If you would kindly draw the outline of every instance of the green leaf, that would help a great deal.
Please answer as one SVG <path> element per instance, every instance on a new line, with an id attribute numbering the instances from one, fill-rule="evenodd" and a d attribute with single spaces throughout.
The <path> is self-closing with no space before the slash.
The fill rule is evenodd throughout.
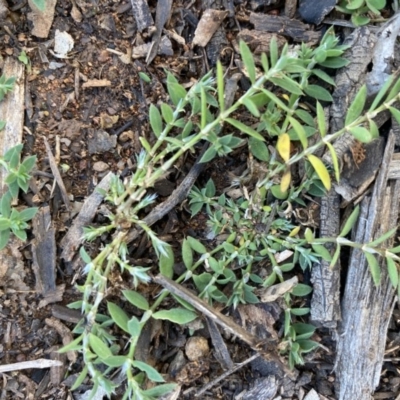
<path id="1" fill-rule="evenodd" d="M 330 262 L 332 261 L 332 257 L 329 252 L 323 245 L 317 244 L 312 244 L 312 247 L 315 252 L 322 257 L 325 261 Z"/>
<path id="2" fill-rule="evenodd" d="M 299 84 L 291 79 L 284 75 L 280 76 L 282 77 L 276 78 L 272 78 L 269 80 L 277 86 L 289 92 L 299 96 L 303 95 L 303 92 L 300 87 Z"/>
<path id="3" fill-rule="evenodd" d="M 271 67 L 275 67 L 276 63 L 277 63 L 279 54 L 278 53 L 278 48 L 277 41 L 275 35 L 274 35 L 271 40 L 270 43 L 270 58 L 271 62 L 270 63 Z"/>
<path id="4" fill-rule="evenodd" d="M 383 98 L 388 90 L 393 86 L 394 79 L 395 79 L 394 75 L 391 75 L 386 81 L 375 97 L 369 109 L 369 111 L 371 111 L 375 110 L 380 103 Z M 393 88 L 397 85 L 399 86 L 397 91 L 394 95 L 393 97 L 397 95 L 399 93 L 400 87 L 400 78 L 395 84 Z M 391 90 L 386 100 L 390 100 L 390 93 L 393 91 Z"/>
<path id="5" fill-rule="evenodd" d="M 262 53 L 261 56 L 261 64 L 263 68 L 265 73 L 267 73 L 269 70 L 269 63 L 267 55 L 264 53 Z"/>
<path id="6" fill-rule="evenodd" d="M 367 121 L 369 122 L 369 125 L 371 136 L 373 140 L 379 138 L 379 130 L 377 125 L 374 120 L 370 119 L 372 120 Z"/>
<path id="7" fill-rule="evenodd" d="M 108 311 L 111 317 L 118 326 L 126 332 L 129 333 L 128 328 L 128 324 L 129 318 L 127 314 L 117 305 L 113 303 L 109 302 L 107 304 Z"/>
<path id="8" fill-rule="evenodd" d="M 289 114 L 292 113 L 292 110 L 281 100 L 273 93 L 270 91 L 264 88 L 259 89 L 271 100 L 279 107 L 284 111 Z"/>
<path id="9" fill-rule="evenodd" d="M 170 392 L 176 388 L 177 384 L 173 383 L 168 383 L 166 384 L 158 385 L 150 389 L 143 391 L 142 390 L 142 394 L 151 398 L 157 398 L 162 396 Z"/>
<path id="10" fill-rule="evenodd" d="M 174 119 L 173 112 L 172 108 L 167 104 L 166 103 L 162 103 L 161 106 L 161 112 L 164 119 L 167 124 L 170 124 L 173 120 Z"/>
<path id="11" fill-rule="evenodd" d="M 308 146 L 307 137 L 306 133 L 302 125 L 295 119 L 291 117 L 289 117 L 289 121 L 292 126 L 297 134 L 300 141 L 302 145 L 304 150 L 306 150 Z"/>
<path id="12" fill-rule="evenodd" d="M 315 332 L 316 328 L 314 325 L 298 322 L 299 323 L 294 323 L 292 326 L 296 333 L 299 334 L 303 335 L 304 334 L 308 334 L 312 335 Z"/>
<path id="13" fill-rule="evenodd" d="M 280 185 L 273 185 L 270 189 L 271 192 L 274 197 L 280 200 L 286 200 L 289 194 L 286 190 L 286 192 L 282 192 Z"/>
<path id="14" fill-rule="evenodd" d="M 75 350 L 77 346 L 81 343 L 83 339 L 83 335 L 81 335 L 57 351 L 60 353 L 65 353 L 71 351 L 71 350 Z M 82 346 L 83 345 L 79 346 L 82 347 Z"/>
<path id="15" fill-rule="evenodd" d="M 145 73 L 143 72 L 139 72 L 138 74 L 141 80 L 142 80 L 146 83 L 150 83 L 151 82 L 151 78 Z"/>
<path id="16" fill-rule="evenodd" d="M 8 230 L 11 226 L 11 221 L 7 218 L 0 217 L 0 231 Z"/>
<path id="17" fill-rule="evenodd" d="M 357 10 L 363 6 L 365 2 L 365 0 L 349 0 L 346 5 L 346 8 L 350 10 Z"/>
<path id="18" fill-rule="evenodd" d="M 353 137 L 363 143 L 369 143 L 372 139 L 371 132 L 370 134 L 369 130 L 363 127 L 359 126 L 355 127 L 352 127 L 347 130 L 353 135 Z"/>
<path id="19" fill-rule="evenodd" d="M 353 122 L 360 116 L 364 108 L 367 97 L 367 88 L 365 84 L 360 88 L 354 99 L 347 112 L 345 123 L 346 126 L 351 124 Z"/>
<path id="20" fill-rule="evenodd" d="M 400 124 L 400 111 L 392 107 L 389 107 L 389 109 L 393 117 L 394 117 L 398 124 Z"/>
<path id="21" fill-rule="evenodd" d="M 264 142 L 252 137 L 250 137 L 248 142 L 250 151 L 254 157 L 261 161 L 266 161 L 267 163 L 270 159 L 270 156 L 268 148 Z"/>
<path id="22" fill-rule="evenodd" d="M 319 346 L 319 343 L 315 341 L 306 339 L 304 340 L 296 340 L 300 347 L 300 352 L 303 353 L 307 353 L 313 350 Z"/>
<path id="23" fill-rule="evenodd" d="M 399 227 L 396 227 L 392 229 L 385 233 L 381 236 L 373 241 L 368 243 L 368 247 L 375 247 L 378 245 L 382 243 L 391 237 L 395 234 L 398 228 Z"/>
<path id="24" fill-rule="evenodd" d="M 70 389 L 72 391 L 76 390 L 83 382 L 85 380 L 88 373 L 88 367 L 86 366 L 85 365 L 83 369 L 81 372 Z"/>
<path id="25" fill-rule="evenodd" d="M 4 129 L 6 125 L 6 121 L 0 120 L 0 131 Z"/>
<path id="26" fill-rule="evenodd" d="M 292 290 L 292 294 L 296 296 L 305 296 L 311 293 L 312 291 L 312 287 L 309 286 L 304 284 L 298 283 Z"/>
<path id="27" fill-rule="evenodd" d="M 10 237 L 11 231 L 9 230 L 4 230 L 0 231 L 0 250 L 4 249 L 7 245 Z"/>
<path id="28" fill-rule="evenodd" d="M 174 260 L 174 255 L 173 250 L 171 246 L 165 246 L 165 250 L 166 254 L 162 253 L 160 255 L 159 259 L 159 263 L 160 273 L 165 276 L 169 278 L 172 278 L 174 271 L 173 272 Z"/>
<path id="29" fill-rule="evenodd" d="M 298 316 L 301 316 L 306 315 L 310 312 L 310 308 L 309 307 L 306 307 L 302 308 L 291 308 L 290 310 L 291 314 Z"/>
<path id="30" fill-rule="evenodd" d="M 349 62 L 348 60 L 341 57 L 336 57 L 334 58 L 330 58 L 322 62 L 318 64 L 324 67 L 335 69 L 341 68 L 346 66 L 350 63 Z"/>
<path id="31" fill-rule="evenodd" d="M 380 267 L 378 261 L 374 255 L 370 253 L 366 252 L 364 252 L 366 259 L 368 263 L 373 281 L 376 286 L 380 285 L 381 278 L 381 274 Z"/>
<path id="32" fill-rule="evenodd" d="M 318 127 L 321 137 L 325 137 L 327 132 L 325 116 L 325 113 L 323 108 L 321 104 L 317 101 L 317 119 Z"/>
<path id="33" fill-rule="evenodd" d="M 219 107 L 221 114 L 225 109 L 225 96 L 224 81 L 224 77 L 223 68 L 221 63 L 219 59 L 217 62 L 217 89 L 218 97 Z"/>
<path id="34" fill-rule="evenodd" d="M 84 247 L 85 246 L 81 246 L 79 253 L 80 253 L 80 256 L 85 263 L 88 264 L 92 262 L 91 258 L 87 252 L 86 251 Z"/>
<path id="35" fill-rule="evenodd" d="M 327 169 L 321 160 L 317 157 L 311 154 L 307 157 L 309 161 L 318 175 L 327 191 L 331 190 L 331 181 L 328 170 Z"/>
<path id="36" fill-rule="evenodd" d="M 215 147 L 211 146 L 206 150 L 206 151 L 202 157 L 201 159 L 201 163 L 206 163 L 210 161 L 215 158 L 215 157 L 217 153 Z"/>
<path id="37" fill-rule="evenodd" d="M 295 111 L 295 115 L 304 122 L 308 125 L 313 127 L 314 125 L 315 127 L 314 119 L 309 112 L 306 111 L 302 109 L 298 109 Z"/>
<path id="38" fill-rule="evenodd" d="M 26 241 L 27 239 L 27 234 L 25 230 L 13 228 L 12 227 L 12 231 L 14 235 L 18 238 L 23 241 Z M 2 231 L 5 232 L 7 231 Z"/>
<path id="39" fill-rule="evenodd" d="M 38 210 L 38 208 L 37 207 L 33 207 L 31 208 L 27 208 L 21 211 L 19 216 L 22 221 L 30 221 L 36 214 Z"/>
<path id="40" fill-rule="evenodd" d="M 132 290 L 123 290 L 122 292 L 124 296 L 131 304 L 140 309 L 146 311 L 149 309 L 149 304 L 147 300 L 144 296 L 137 292 Z"/>
<path id="41" fill-rule="evenodd" d="M 201 104 L 200 123 L 200 128 L 203 129 L 204 129 L 207 123 L 207 109 L 208 101 L 207 103 L 206 93 L 204 88 L 203 85 L 200 89 L 201 97 Z"/>
<path id="42" fill-rule="evenodd" d="M 326 144 L 330 152 L 334 169 L 336 181 L 339 182 L 340 180 L 340 170 L 338 158 L 334 148 L 332 144 L 328 142 L 324 143 Z"/>
<path id="43" fill-rule="evenodd" d="M 89 332 L 89 342 L 92 349 L 97 356 L 101 359 L 102 359 L 113 356 L 110 350 L 106 344 L 99 338 L 93 334 Z"/>
<path id="44" fill-rule="evenodd" d="M 397 266 L 393 259 L 389 257 L 386 257 L 386 258 L 388 273 L 390 280 L 394 288 L 396 289 L 399 283 L 399 272 L 397 268 Z"/>
<path id="45" fill-rule="evenodd" d="M 189 271 L 193 265 L 193 254 L 192 249 L 187 239 L 186 238 L 183 240 L 182 247 L 182 258 L 185 266 Z"/>
<path id="46" fill-rule="evenodd" d="M 325 72 L 319 69 L 312 69 L 311 72 L 319 78 L 329 84 L 333 86 L 336 86 L 334 81 L 331 76 L 330 76 Z"/>
<path id="47" fill-rule="evenodd" d="M 181 308 L 172 308 L 174 309 L 167 310 L 163 310 L 156 312 L 152 315 L 154 319 L 168 320 L 175 323 L 180 324 L 186 324 L 192 321 L 197 318 L 197 314 L 194 312 Z"/>
<path id="48" fill-rule="evenodd" d="M 138 337 L 140 335 L 141 331 L 141 325 L 139 321 L 136 317 L 133 316 L 128 322 L 127 326 L 129 334 L 134 337 Z"/>
<path id="49" fill-rule="evenodd" d="M 172 102 L 176 107 L 180 101 L 185 97 L 187 93 L 183 86 L 180 85 L 175 77 L 169 72 L 167 74 L 167 88 Z"/>
<path id="50" fill-rule="evenodd" d="M 339 237 L 343 237 L 347 235 L 351 230 L 355 224 L 358 218 L 359 213 L 360 209 L 359 206 L 356 206 L 356 207 L 346 221 L 346 222 L 342 230 L 339 235 Z"/>
<path id="51" fill-rule="evenodd" d="M 255 103 L 248 97 L 246 97 L 246 98 L 242 100 L 242 103 L 248 110 L 252 115 L 258 118 L 260 117 L 260 112 Z"/>
<path id="52" fill-rule="evenodd" d="M 305 89 L 304 87 L 304 92 L 309 96 L 318 100 L 330 102 L 334 101 L 330 93 L 324 88 L 320 86 L 316 85 L 308 85 Z"/>
<path id="53" fill-rule="evenodd" d="M 386 101 L 392 100 L 395 97 L 399 94 L 400 90 L 400 77 L 395 83 L 394 85 L 390 85 L 389 87 L 391 87 L 390 91 L 386 99 Z M 384 87 L 385 89 L 386 83 L 381 90 L 382 91 Z M 389 78 L 388 81 L 390 80 Z M 379 95 L 380 91 L 378 94 Z"/>
<path id="54" fill-rule="evenodd" d="M 32 0 L 33 4 L 40 10 L 38 11 L 44 12 L 46 9 L 46 0 Z"/>
<path id="55" fill-rule="evenodd" d="M 256 79 L 256 73 L 254 60 L 253 55 L 251 51 L 247 45 L 242 39 L 239 44 L 241 57 L 246 69 L 249 78 L 252 84 L 254 84 Z"/>
<path id="56" fill-rule="evenodd" d="M 28 173 L 32 170 L 35 165 L 37 158 L 36 156 L 29 156 L 24 159 L 21 165 L 25 168 L 27 173 Z"/>
<path id="57" fill-rule="evenodd" d="M 370 22 L 370 18 L 366 16 L 361 15 L 353 14 L 351 18 L 352 23 L 357 26 L 362 26 L 367 24 Z"/>
<path id="58" fill-rule="evenodd" d="M 161 134 L 163 130 L 163 125 L 161 115 L 157 107 L 152 104 L 151 103 L 149 110 L 149 114 L 150 124 L 153 131 L 156 137 L 158 138 Z"/>
<path id="59" fill-rule="evenodd" d="M 144 362 L 136 360 L 134 360 L 131 365 L 146 373 L 147 377 L 151 380 L 155 382 L 164 382 L 164 378 L 152 367 Z"/>
<path id="60" fill-rule="evenodd" d="M 114 368 L 118 368 L 124 365 L 130 359 L 126 356 L 121 356 L 115 355 L 117 356 L 112 355 L 114 356 L 107 357 L 106 359 L 102 359 L 102 363 L 103 363 L 108 366 Z"/>
<path id="61" fill-rule="evenodd" d="M 340 255 L 341 247 L 340 245 L 337 245 L 334 255 L 333 254 L 332 260 L 329 267 L 331 269 L 333 269 L 338 261 Z"/>
<path id="62" fill-rule="evenodd" d="M 188 235 L 187 240 L 189 243 L 191 248 L 195 251 L 200 254 L 204 254 L 207 253 L 207 249 L 205 247 L 201 242 L 194 238 Z"/>
<path id="63" fill-rule="evenodd" d="M 262 141 L 265 141 L 264 137 L 259 133 L 250 127 L 241 122 L 231 118 L 227 118 L 224 120 L 239 130 L 249 135 L 250 136 Z"/>
<path id="64" fill-rule="evenodd" d="M 380 14 L 379 11 L 380 10 L 385 7 L 386 3 L 386 0 L 366 0 L 366 3 L 368 7 L 374 14 L 378 15 Z"/>

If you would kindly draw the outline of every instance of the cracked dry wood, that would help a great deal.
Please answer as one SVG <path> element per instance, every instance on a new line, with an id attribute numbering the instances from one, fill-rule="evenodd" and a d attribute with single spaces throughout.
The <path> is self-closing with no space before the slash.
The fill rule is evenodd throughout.
<path id="1" fill-rule="evenodd" d="M 337 385 L 336 392 L 338 400 L 363 400 L 372 399 L 372 393 L 379 383 L 383 360 L 388 326 L 394 304 L 394 290 L 388 277 L 386 265 L 380 260 L 382 279 L 382 283 L 377 287 L 373 284 L 370 272 L 364 254 L 358 250 L 354 250 L 351 256 L 344 295 L 342 302 L 342 320 L 339 324 L 337 335 L 337 350 L 336 363 Z M 390 133 L 381 167 L 374 188 L 372 195 L 365 197 L 361 204 L 361 210 L 356 231 L 353 240 L 360 243 L 368 243 L 397 225 L 399 208 L 400 180 L 387 180 L 389 169 L 394 147 L 394 134 Z M 391 239 L 381 247 L 389 247 L 394 243 Z"/>

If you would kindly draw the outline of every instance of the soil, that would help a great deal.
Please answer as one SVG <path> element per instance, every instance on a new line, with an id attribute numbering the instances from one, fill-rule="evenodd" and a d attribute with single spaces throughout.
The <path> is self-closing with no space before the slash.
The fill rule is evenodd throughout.
<path id="1" fill-rule="evenodd" d="M 31 16 L 31 1 L 10 0 L 5 3 L 9 13 L 0 23 L 0 68 L 7 57 L 18 58 L 23 50 L 27 54 L 24 147 L 24 155 L 37 154 L 36 192 L 31 191 L 21 197 L 21 205 L 49 206 L 57 247 L 56 285 L 62 297 L 46 304 L 37 289 L 37 277 L 32 267 L 32 234 L 26 244 L 11 242 L 12 252 L 21 262 L 6 273 L 0 287 L 0 364 L 5 365 L 44 358 L 62 360 L 65 365 L 60 371 L 32 368 L 2 374 L 1 399 L 76 399 L 92 386 L 87 379 L 78 391 L 70 392 L 70 388 L 82 368 L 82 356 L 66 358 L 55 351 L 72 337 L 72 330 L 80 316 L 75 313 L 68 314 L 65 306 L 81 298 L 75 285 L 84 282 L 81 262 L 65 262 L 60 256 L 62 249 L 59 245 L 85 201 L 97 185 L 110 171 L 129 178 L 135 164 L 135 156 L 141 150 L 140 137 L 151 138 L 148 115 L 150 105 L 169 101 L 166 86 L 166 70 L 172 72 L 182 85 L 188 87 L 213 67 L 218 58 L 234 72 L 234 60 L 238 58 L 236 42 L 239 30 L 252 29 L 249 19 L 250 11 L 274 16 L 284 14 L 284 1 L 182 1 L 172 2 L 171 15 L 164 27 L 170 32 L 174 29 L 178 38 L 171 37 L 165 52 L 171 55 L 155 54 L 150 63 L 146 62 L 147 51 L 140 57 L 141 46 L 151 43 L 155 31 L 153 23 L 144 28 L 139 25 L 129 1 L 103 0 L 58 0 L 49 31 L 42 27 L 42 38 L 33 34 L 38 28 Z M 214 353 L 209 327 L 203 318 L 201 327 L 184 328 L 171 324 L 149 326 L 152 341 L 142 346 L 151 353 L 142 357 L 182 386 L 179 399 L 191 399 L 198 390 L 224 372 Z M 298 368 L 298 376 L 295 383 L 282 376 L 275 395 L 267 398 L 298 399 L 334 399 L 334 346 L 328 331 L 320 330 L 313 338 L 321 343 L 321 348 L 306 357 L 306 363 Z M 257 359 L 227 377 L 197 398 L 202 399 L 227 399 L 252 398 L 249 389 L 275 372 L 270 364 Z M 206 215 L 201 213 L 192 219 L 185 201 L 154 226 L 154 230 L 179 253 L 179 244 L 187 234 L 205 241 Z M 247 167 L 248 154 L 240 147 L 227 157 L 215 160 L 206 167 L 196 183 L 200 188 L 212 177 L 219 193 L 230 185 L 229 174 L 238 175 Z M 216 34 L 221 36 L 205 48 L 192 43 L 198 22 L 205 9 L 212 7 L 226 11 Z M 265 324 L 273 325 L 279 330 L 282 318 L 272 306 L 262 305 L 255 309 L 243 307 L 230 315 L 240 325 L 246 315 L 257 314 L 260 325 L 251 316 L 249 329 L 265 331 Z M 194 164 L 197 154 L 190 154 L 154 187 L 159 202 L 165 200 L 182 181 Z M 395 399 L 400 386 L 398 365 L 385 365 L 378 398 Z M 138 265 L 153 267 L 156 257 L 146 239 L 141 237 L 135 241 L 130 250 Z M 55 184 L 43 138 L 47 138 L 58 165 L 72 208 L 71 213 L 67 213 L 59 186 Z M 253 355 L 253 350 L 225 335 L 229 353 L 233 363 L 241 363 Z M 54 40 L 58 32 L 66 32 L 73 41 L 73 46 L 62 59 L 54 51 Z M 130 288 L 124 277 L 115 271 L 112 276 L 108 298 L 117 301 L 121 289 Z M 325 31 L 329 25 L 320 24 L 307 26 L 311 42 Z M 204 351 L 188 359 L 187 345 L 195 339 L 196 347 L 205 347 Z M 159 291 L 159 286 L 153 283 L 138 290 L 155 297 Z M 157 24 L 157 1 L 148 0 L 148 11 Z M 105 217 L 99 212 L 92 221 L 94 225 L 103 223 Z M 102 244 L 98 241 L 85 247 L 89 254 Z M 142 71 L 150 78 L 149 84 L 139 77 Z M 123 387 L 122 383 L 114 398 L 122 398 Z M 299 269 L 298 276 L 302 282 L 308 279 Z M 246 89 L 246 82 L 240 81 L 239 92 Z M 296 43 L 295 38 L 285 35 L 289 43 Z M 317 226 L 316 217 L 311 217 L 310 225 Z M 296 21 L 304 22 L 298 13 L 294 13 Z M 394 315 L 392 329 L 397 321 Z"/>

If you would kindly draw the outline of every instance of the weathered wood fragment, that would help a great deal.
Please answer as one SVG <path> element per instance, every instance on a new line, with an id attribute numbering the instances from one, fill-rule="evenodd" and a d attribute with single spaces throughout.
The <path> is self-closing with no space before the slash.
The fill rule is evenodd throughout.
<path id="1" fill-rule="evenodd" d="M 56 254 L 55 231 L 54 227 L 52 225 L 51 215 L 49 206 L 46 206 L 39 209 L 39 210 L 32 222 L 35 239 L 32 243 L 33 269 L 36 280 L 36 292 L 43 294 L 56 290 Z"/>
<path id="2" fill-rule="evenodd" d="M 355 248 L 351 255 L 342 305 L 342 320 L 339 324 L 337 338 L 336 372 L 337 376 L 337 399 L 342 400 L 364 400 L 372 398 L 372 393 L 379 383 L 385 347 L 388 324 L 394 304 L 394 290 L 387 273 L 386 264 L 380 260 L 382 283 L 376 287 L 372 280 L 370 271 L 363 252 Z M 355 234 L 353 240 L 359 243 L 367 243 L 379 237 L 384 233 L 397 225 L 399 209 L 400 180 L 386 182 L 394 147 L 394 135 L 390 133 L 381 167 L 371 196 L 365 197 L 361 204 L 361 210 Z M 381 246 L 389 247 L 394 243 L 392 238 Z"/>
<path id="3" fill-rule="evenodd" d="M 131 0 L 133 15 L 136 21 L 138 31 L 140 32 L 154 24 L 153 18 L 152 17 L 146 0 Z"/>
<path id="4" fill-rule="evenodd" d="M 315 44 L 318 43 L 321 37 L 321 33 L 316 31 L 310 30 L 308 26 L 300 21 L 283 16 L 274 16 L 265 14 L 251 13 L 250 16 L 250 21 L 254 26 L 255 29 L 261 31 L 275 33 L 290 37 L 297 42 L 303 42 L 311 44 Z"/>

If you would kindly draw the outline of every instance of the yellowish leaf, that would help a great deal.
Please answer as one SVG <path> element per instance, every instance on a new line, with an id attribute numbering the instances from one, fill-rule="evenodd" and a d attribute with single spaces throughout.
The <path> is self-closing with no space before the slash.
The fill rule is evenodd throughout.
<path id="1" fill-rule="evenodd" d="M 288 189 L 290 185 L 291 181 L 291 174 L 290 170 L 287 170 L 282 177 L 280 185 L 281 192 L 285 193 Z"/>
<path id="2" fill-rule="evenodd" d="M 313 155 L 308 155 L 308 159 L 316 172 L 318 176 L 321 180 L 325 188 L 329 191 L 331 188 L 331 181 L 328 170 L 327 169 L 321 160 L 317 157 Z"/>
<path id="3" fill-rule="evenodd" d="M 290 156 L 290 139 L 289 134 L 285 133 L 281 135 L 280 135 L 277 142 L 277 149 L 279 153 L 279 154 L 286 163 L 289 160 Z"/>
<path id="4" fill-rule="evenodd" d="M 299 232 L 301 228 L 299 227 L 301 226 L 296 226 L 298 227 L 293 228 L 289 235 L 289 237 L 293 237 L 297 235 Z"/>

